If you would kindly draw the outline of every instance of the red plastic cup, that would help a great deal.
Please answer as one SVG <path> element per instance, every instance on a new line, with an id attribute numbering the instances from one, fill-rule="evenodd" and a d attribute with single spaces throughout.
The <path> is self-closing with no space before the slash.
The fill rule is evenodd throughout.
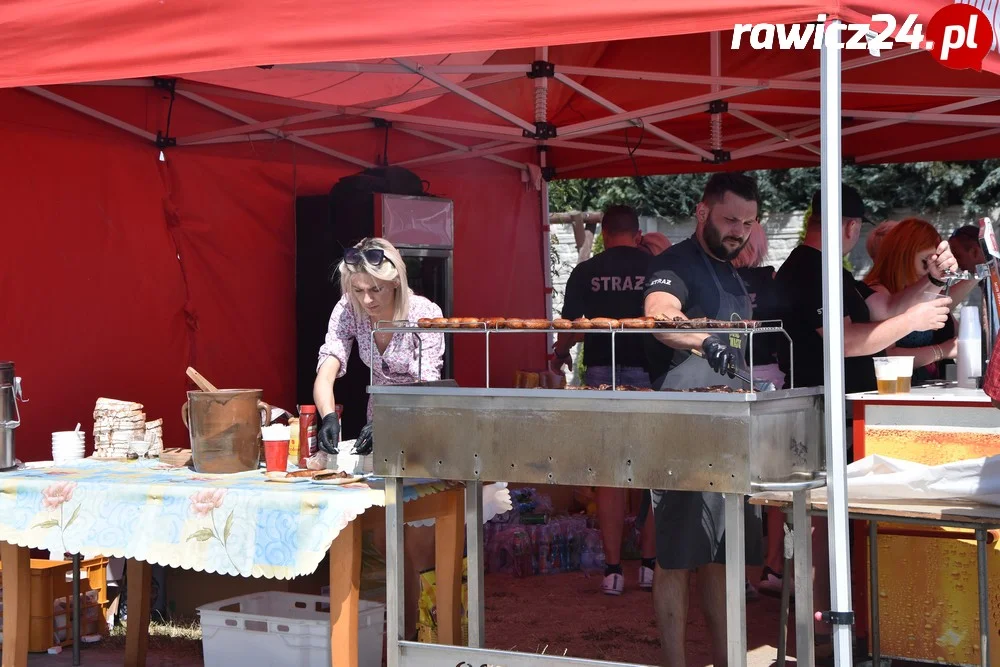
<path id="1" fill-rule="evenodd" d="M 289 440 L 264 440 L 264 446 L 265 460 L 267 472 L 283 472 L 287 471 L 289 448 Z"/>

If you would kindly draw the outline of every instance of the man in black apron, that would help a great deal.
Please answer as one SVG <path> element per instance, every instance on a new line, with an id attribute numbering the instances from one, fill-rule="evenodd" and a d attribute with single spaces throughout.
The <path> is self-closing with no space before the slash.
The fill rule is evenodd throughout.
<path id="1" fill-rule="evenodd" d="M 709 180 L 696 211 L 698 226 L 694 236 L 672 247 L 652 260 L 647 279 L 644 305 L 646 315 L 727 320 L 751 319 L 751 300 L 731 263 L 746 243 L 752 224 L 757 220 L 759 197 L 755 180 L 741 174 L 715 174 Z M 684 667 L 689 573 L 696 569 L 702 607 L 712 639 L 713 662 L 718 667 L 727 665 L 726 634 L 725 523 L 723 494 L 716 493 L 668 491 L 652 491 L 657 535 L 657 565 L 654 581 L 654 603 L 667 667 Z M 669 360 L 654 361 L 658 357 L 650 355 L 652 384 L 659 390 L 687 389 L 721 385 L 744 390 L 744 383 L 730 374 L 732 367 L 745 370 L 746 336 L 737 334 L 657 334 L 653 345 L 666 346 L 670 351 Z M 760 513 L 747 506 L 747 564 L 759 564 L 762 556 Z"/>

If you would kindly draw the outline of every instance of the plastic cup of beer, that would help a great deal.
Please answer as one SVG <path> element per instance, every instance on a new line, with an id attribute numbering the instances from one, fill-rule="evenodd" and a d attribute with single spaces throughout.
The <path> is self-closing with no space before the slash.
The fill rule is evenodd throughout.
<path id="1" fill-rule="evenodd" d="M 914 356 L 893 356 L 888 358 L 893 360 L 896 371 L 896 393 L 909 393 L 911 389 L 911 385 L 914 363 Z"/>
<path id="2" fill-rule="evenodd" d="M 894 394 L 897 390 L 897 365 L 892 357 L 875 357 L 873 360 L 874 364 L 878 393 L 881 394 Z"/>

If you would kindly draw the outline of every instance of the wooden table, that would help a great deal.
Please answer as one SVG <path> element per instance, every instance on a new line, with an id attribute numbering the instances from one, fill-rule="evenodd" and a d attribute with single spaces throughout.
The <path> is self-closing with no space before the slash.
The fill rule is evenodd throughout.
<path id="1" fill-rule="evenodd" d="M 996 538 L 987 531 L 1000 529 L 1000 507 L 984 505 L 901 502 L 849 501 L 848 514 L 850 519 L 868 522 L 870 571 L 869 580 L 869 599 L 872 629 L 871 648 L 873 666 L 880 664 L 881 654 L 880 650 L 877 529 L 878 523 L 885 522 L 944 528 L 956 528 L 972 530 L 977 544 L 980 658 L 981 667 L 990 667 L 990 631 L 988 573 L 986 554 L 986 546 Z M 776 494 L 765 494 L 751 498 L 751 503 L 774 507 L 790 513 L 792 507 L 791 500 Z M 808 508 L 810 514 L 825 516 L 827 512 L 826 502 L 810 502 Z M 781 619 L 787 619 L 788 594 L 786 576 L 783 580 Z M 785 629 L 783 620 L 779 642 L 778 666 L 784 666 Z M 914 536 L 936 536 L 931 534 L 914 531 Z"/>
<path id="2" fill-rule="evenodd" d="M 409 522 L 435 519 L 435 554 L 437 614 L 439 643 L 453 645 L 461 644 L 461 587 L 464 538 L 464 488 L 459 487 L 442 491 L 406 502 L 404 506 L 404 521 Z M 332 667 L 355 667 L 358 663 L 358 630 L 362 535 L 363 526 L 371 524 L 377 530 L 385 530 L 382 512 L 369 511 L 353 520 L 334 540 L 329 551 Z M 28 630 L 30 605 L 30 552 L 27 548 L 0 542 L 0 558 L 4 563 L 3 667 L 26 667 L 28 656 Z M 131 559 L 127 561 L 128 596 L 131 609 L 127 621 L 125 666 L 132 667 L 145 665 L 150 617 L 151 564 Z"/>

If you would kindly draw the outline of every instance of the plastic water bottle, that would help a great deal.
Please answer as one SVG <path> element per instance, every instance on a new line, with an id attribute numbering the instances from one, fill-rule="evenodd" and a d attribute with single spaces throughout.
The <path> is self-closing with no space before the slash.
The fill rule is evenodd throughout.
<path id="1" fill-rule="evenodd" d="M 957 383 L 960 388 L 976 388 L 978 379 L 982 376 L 982 349 L 980 321 L 979 312 L 977 306 L 964 306 L 961 311 L 957 359 Z"/>

